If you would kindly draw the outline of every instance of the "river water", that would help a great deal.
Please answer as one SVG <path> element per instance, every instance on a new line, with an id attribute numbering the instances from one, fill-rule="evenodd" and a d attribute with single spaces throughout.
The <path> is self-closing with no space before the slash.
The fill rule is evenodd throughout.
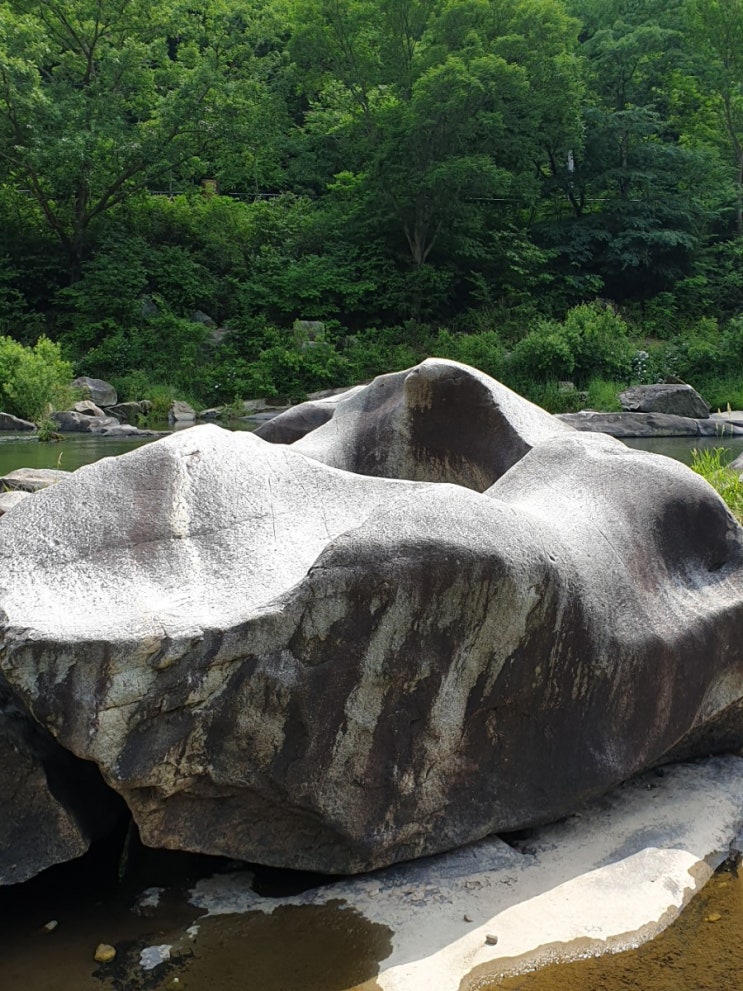
<path id="1" fill-rule="evenodd" d="M 272 913 L 199 919 L 200 912 L 188 903 L 187 890 L 194 880 L 232 865 L 216 859 L 147 850 L 137 845 L 121 877 L 122 836 L 95 849 L 79 861 L 53 868 L 24 885 L 0 888 L 0 991 L 376 991 L 379 965 L 391 952 L 390 932 L 336 903 L 325 907 L 280 907 Z M 743 881 L 727 874 L 716 876 L 667 931 L 637 950 L 547 968 L 483 986 L 482 991 L 739 991 L 743 986 Z M 58 444 L 44 444 L 25 438 L 0 441 L 0 476 L 21 467 L 77 468 L 100 458 L 124 453 L 148 441 L 73 436 Z M 631 441 L 630 446 L 653 450 L 689 462 L 692 447 L 720 447 L 718 439 L 670 439 Z M 283 894 L 318 881 L 300 876 L 257 869 L 256 884 Z M 170 959 L 149 970 L 142 969 L 140 954 L 145 946 L 173 943 Z M 112 964 L 96 964 L 93 958 L 98 943 L 116 946 L 117 956 Z M 163 890 L 156 907 L 141 907 L 142 892 L 156 887 Z M 734 457 L 743 451 L 743 438 L 724 443 Z"/>
<path id="2" fill-rule="evenodd" d="M 20 435 L 4 435 L 0 432 L 0 477 L 19 467 L 48 468 L 57 468 L 71 471 L 105 457 L 120 455 L 152 441 L 152 437 L 140 438 L 110 438 L 79 434 L 68 434 L 62 442 L 42 443 L 31 437 Z M 743 453 L 743 437 L 728 438 L 723 441 L 713 437 L 691 438 L 674 437 L 670 438 L 646 438 L 628 439 L 624 442 L 630 447 L 665 455 L 689 464 L 694 449 L 716 448 L 723 446 L 730 454 L 731 458 Z M 247 422 L 240 424 L 240 429 L 254 429 L 255 424 Z"/>

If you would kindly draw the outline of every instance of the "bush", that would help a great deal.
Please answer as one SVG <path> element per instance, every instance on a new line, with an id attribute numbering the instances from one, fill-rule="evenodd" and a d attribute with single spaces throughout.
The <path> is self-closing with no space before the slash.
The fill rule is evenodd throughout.
<path id="1" fill-rule="evenodd" d="M 528 335 L 515 345 L 512 355 L 512 368 L 517 378 L 522 381 L 546 382 L 550 380 L 573 380 L 579 388 L 586 387 L 591 377 L 600 377 L 629 380 L 636 348 L 630 337 L 627 324 L 612 308 L 601 302 L 579 305 L 568 313 L 563 324 L 553 320 L 540 320 Z"/>
<path id="2" fill-rule="evenodd" d="M 62 358 L 60 346 L 42 336 L 33 348 L 24 346 L 9 337 L 0 337 L 0 407 L 6 412 L 38 423 L 48 416 L 49 410 L 69 407 L 77 396 L 71 385 L 73 366 Z"/>
<path id="3" fill-rule="evenodd" d="M 504 357 L 504 348 L 497 333 L 491 330 L 473 334 L 454 334 L 443 328 L 431 344 L 431 355 L 457 361 L 471 366 L 495 378 L 499 378 L 502 374 Z"/>

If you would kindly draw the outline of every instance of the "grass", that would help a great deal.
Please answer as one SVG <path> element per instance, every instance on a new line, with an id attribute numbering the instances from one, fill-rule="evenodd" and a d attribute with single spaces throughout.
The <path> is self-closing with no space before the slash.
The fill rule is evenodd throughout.
<path id="1" fill-rule="evenodd" d="M 729 454 L 723 447 L 703 450 L 693 450 L 691 468 L 715 488 L 739 523 L 743 524 L 743 483 L 737 471 L 729 466 Z"/>

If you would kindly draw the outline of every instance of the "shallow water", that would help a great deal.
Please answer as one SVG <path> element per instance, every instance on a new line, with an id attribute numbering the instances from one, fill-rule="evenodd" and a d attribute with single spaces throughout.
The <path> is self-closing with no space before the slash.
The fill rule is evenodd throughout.
<path id="1" fill-rule="evenodd" d="M 0 990 L 7 991 L 283 991 L 375 991 L 379 962 L 391 953 L 390 931 L 336 902 L 323 906 L 279 906 L 271 913 L 258 912 L 202 918 L 202 911 L 187 902 L 188 887 L 196 880 L 230 864 L 220 859 L 140 849 L 137 867 L 120 882 L 117 877 L 115 851 L 110 843 L 109 849 L 88 854 L 78 862 L 53 868 L 26 884 L 0 890 Z M 170 958 L 149 969 L 142 968 L 142 950 L 146 947 L 168 945 Z M 93 957 L 100 942 L 115 946 L 116 958 L 109 964 L 97 964 Z M 137 907 L 142 894 L 154 886 L 162 886 L 163 892 L 155 907 Z M 306 877 L 283 872 L 278 887 L 307 887 Z"/>
<path id="2" fill-rule="evenodd" d="M 663 438 L 626 438 L 622 440 L 629 447 L 667 456 L 687 464 L 691 463 L 693 449 L 701 450 L 722 448 L 728 452 L 731 460 L 743 453 L 743 437 L 724 438 L 712 437 L 667 437 Z"/>
<path id="3" fill-rule="evenodd" d="M 49 468 L 73 471 L 78 468 L 106 457 L 119 455 L 135 449 L 154 438 L 110 438 L 71 434 L 66 436 L 63 442 L 40 442 L 34 439 L 4 438 L 0 435 L 0 477 L 20 468 Z"/>

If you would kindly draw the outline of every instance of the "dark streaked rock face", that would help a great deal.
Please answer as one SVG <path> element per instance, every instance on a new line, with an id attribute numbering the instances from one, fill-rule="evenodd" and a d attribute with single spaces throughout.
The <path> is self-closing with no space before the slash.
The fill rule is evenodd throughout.
<path id="1" fill-rule="evenodd" d="M 123 810 L 123 804 L 105 786 L 96 767 L 78 759 L 55 742 L 50 734 L 29 717 L 4 681 L 0 678 L 0 865 L 0 884 L 15 884 L 28 879 L 47 867 L 83 855 L 94 837 L 110 830 Z"/>
<path id="2" fill-rule="evenodd" d="M 551 821 L 644 768 L 674 757 L 706 753 L 743 743 L 743 533 L 709 485 L 679 463 L 629 449 L 609 437 L 575 432 L 478 373 L 449 362 L 429 362 L 411 372 L 387 377 L 339 403 L 333 419 L 289 448 L 205 425 L 87 468 L 12 510 L 0 525 L 0 666 L 25 706 L 73 755 L 99 764 L 105 779 L 127 802 L 147 843 L 331 873 L 357 872 L 451 848 L 495 832 Z M 372 468 L 367 476 L 337 468 Z"/>

